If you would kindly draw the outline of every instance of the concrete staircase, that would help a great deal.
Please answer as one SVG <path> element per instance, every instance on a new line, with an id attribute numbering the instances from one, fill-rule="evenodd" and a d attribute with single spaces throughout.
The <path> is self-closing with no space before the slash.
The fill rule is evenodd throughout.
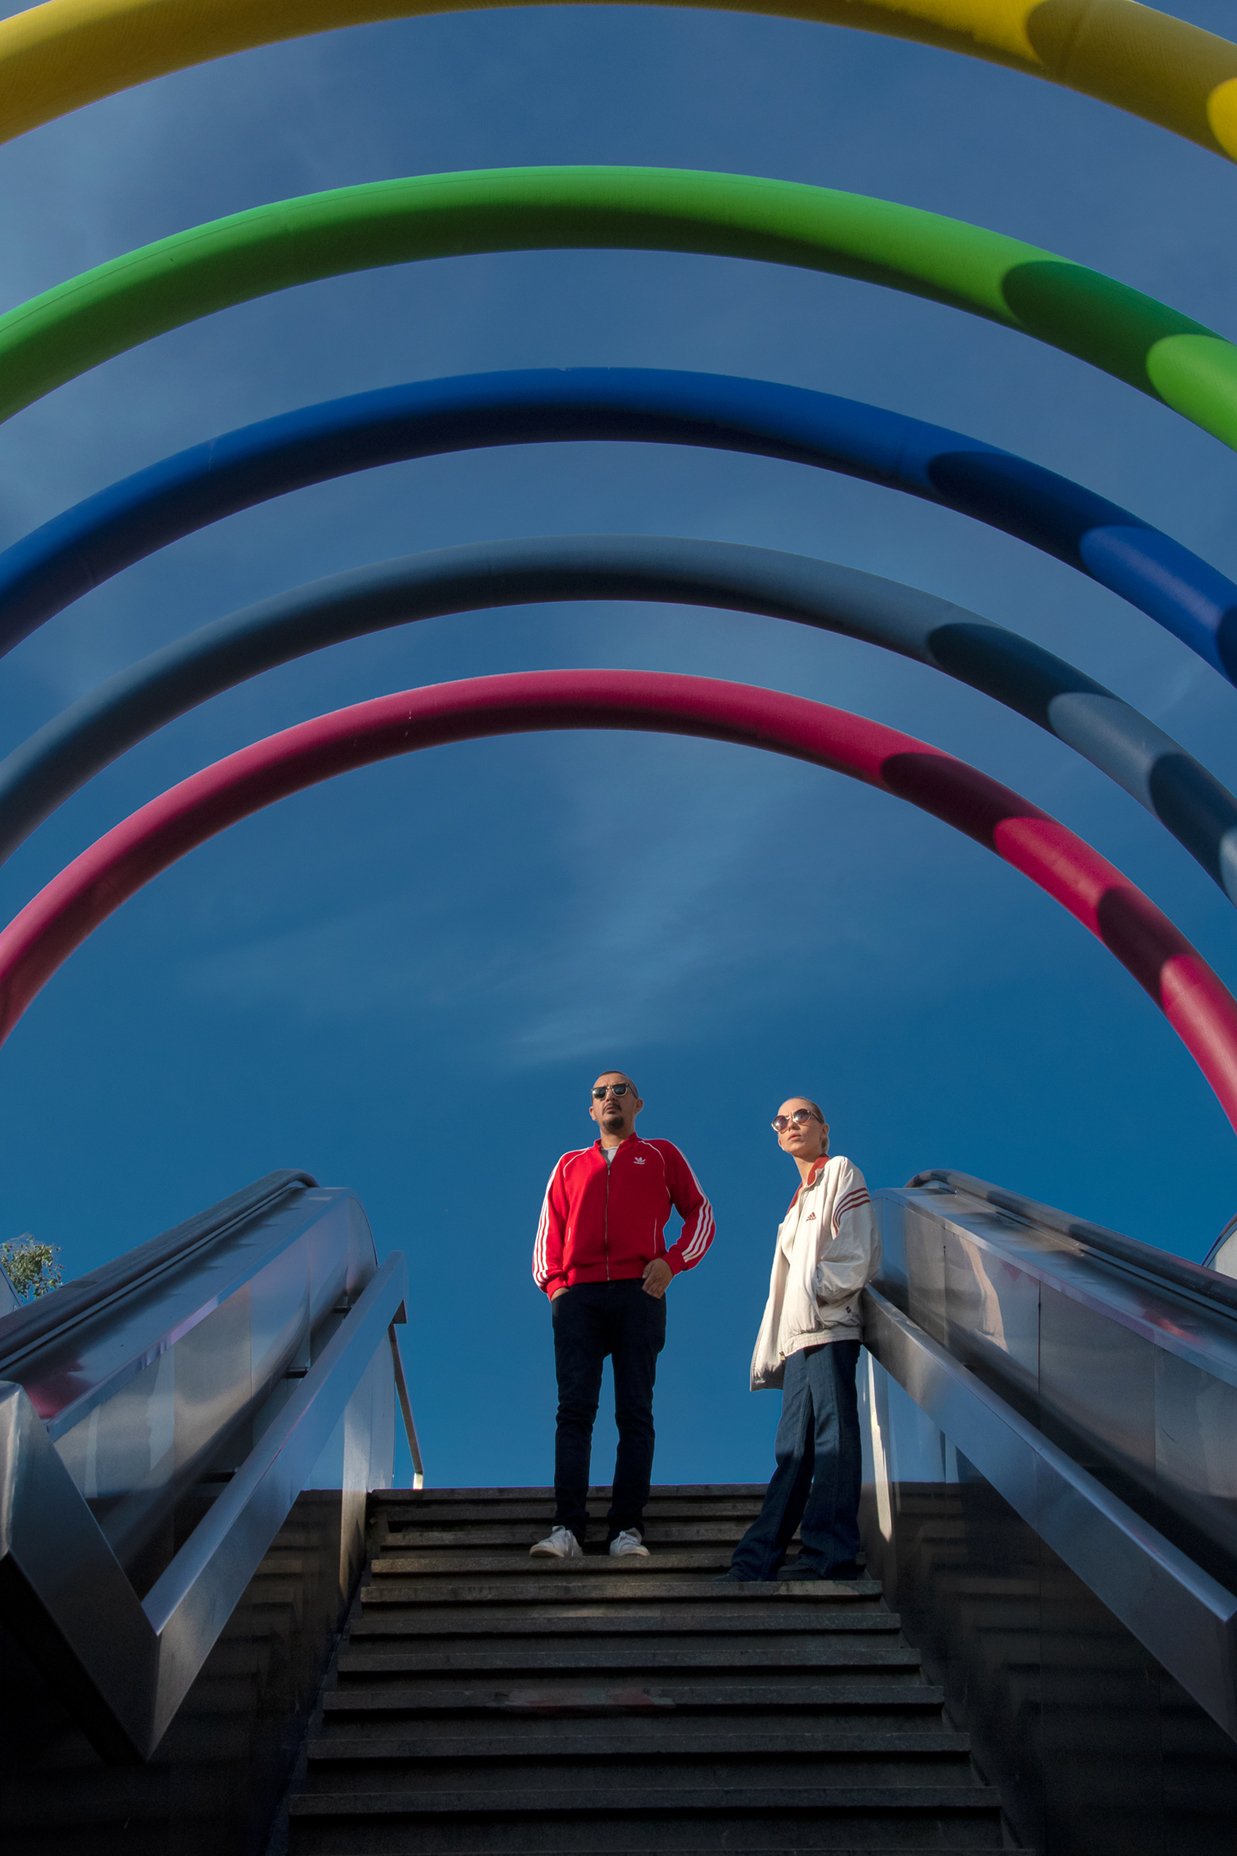
<path id="1" fill-rule="evenodd" d="M 468 1490 L 378 1495 L 371 1504 L 372 1563 L 313 1728 L 289 1815 L 291 1856 L 367 1856 L 379 1852 L 577 1852 L 834 1851 L 930 1850 L 938 1856 L 1003 1847 L 998 1799 L 971 1767 L 967 1738 L 946 1728 L 939 1691 L 929 1686 L 875 1584 L 715 1585 L 762 1491 L 730 1486 L 659 1488 L 646 1514 L 650 1559 L 609 1561 L 599 1539 L 582 1564 L 528 1560 L 528 1545 L 547 1530 L 553 1506 L 545 1490 Z"/>

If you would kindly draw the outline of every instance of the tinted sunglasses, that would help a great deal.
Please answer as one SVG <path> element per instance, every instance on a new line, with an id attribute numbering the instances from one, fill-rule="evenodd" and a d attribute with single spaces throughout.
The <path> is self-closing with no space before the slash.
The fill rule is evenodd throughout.
<path id="1" fill-rule="evenodd" d="M 786 1128 L 792 1124 L 797 1127 L 802 1127 L 810 1120 L 822 1121 L 813 1111 L 806 1109 L 797 1109 L 788 1116 L 779 1114 L 771 1122 L 772 1129 L 780 1135 Z"/>

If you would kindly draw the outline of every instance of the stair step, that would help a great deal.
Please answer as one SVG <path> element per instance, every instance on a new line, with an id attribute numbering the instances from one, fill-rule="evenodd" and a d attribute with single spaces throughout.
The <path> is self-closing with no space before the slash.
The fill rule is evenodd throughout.
<path id="1" fill-rule="evenodd" d="M 792 1608 L 753 1600 L 750 1607 L 720 1609 L 715 1606 L 686 1605 L 674 1607 L 537 1606 L 501 1615 L 492 1610 L 442 1607 L 431 1610 L 389 1609 L 367 1618 L 358 1618 L 353 1627 L 353 1636 L 397 1636 L 423 1641 L 481 1637 L 506 1639 L 526 1635 L 541 1639 L 579 1634 L 584 1619 L 590 1621 L 589 1643 L 652 1632 L 679 1637 L 695 1635 L 777 1638 L 824 1634 L 898 1636 L 901 1622 L 896 1614 L 872 1606 L 812 1607 Z"/>
<path id="2" fill-rule="evenodd" d="M 580 1827 L 571 1819 L 543 1827 L 525 1822 L 399 1824 L 366 1821 L 344 1831 L 336 1820 L 292 1824 L 291 1856 L 525 1856 L 525 1852 L 577 1856 L 583 1848 L 600 1856 L 685 1856 L 686 1852 L 728 1853 L 783 1852 L 788 1856 L 828 1850 L 831 1856 L 889 1856 L 909 1850 L 931 1851 L 931 1856 L 974 1856 L 974 1852 L 1006 1850 L 999 1829 L 981 1819 L 944 1823 L 833 1818 L 785 1823 L 767 1813 L 715 1821 L 675 1820 L 669 1824 L 596 1823 Z"/>
<path id="3" fill-rule="evenodd" d="M 512 1527 L 530 1522 L 548 1530 L 555 1508 L 550 1495 L 509 1502 L 443 1503 L 428 1499 L 424 1504 L 381 1510 L 376 1518 L 393 1532 L 431 1522 L 435 1525 L 471 1525 L 499 1520 Z M 733 1522 L 741 1532 L 760 1511 L 761 1495 L 751 1498 L 736 1497 L 695 1502 L 685 1499 L 648 1503 L 643 1523 L 651 1531 L 663 1522 Z M 604 1533 L 607 1519 L 607 1503 L 591 1502 L 588 1509 L 589 1530 Z"/>
<path id="4" fill-rule="evenodd" d="M 303 1832 L 319 1825 L 330 1826 L 349 1856 L 377 1856 L 377 1852 L 455 1850 L 466 1842 L 487 1842 L 495 1851 L 605 1851 L 638 1839 L 645 1852 L 680 1851 L 686 1836 L 712 1836 L 715 1849 L 754 1850 L 785 1842 L 791 1823 L 797 1848 L 881 1845 L 938 1851 L 943 1843 L 999 1850 L 1002 1838 L 996 1795 L 987 1787 L 860 1786 L 831 1788 L 818 1785 L 770 1789 L 746 1786 L 667 1790 L 638 1785 L 592 1790 L 586 1798 L 569 1791 L 495 1789 L 491 1792 L 436 1790 L 378 1793 L 312 1793 L 291 1801 L 292 1851 L 322 1853 L 324 1845 Z"/>
<path id="5" fill-rule="evenodd" d="M 624 1567 L 598 1574 L 587 1562 L 556 1562 L 550 1572 L 529 1572 L 526 1566 L 505 1578 L 472 1579 L 464 1575 L 450 1581 L 392 1578 L 363 1585 L 361 1596 L 363 1605 L 442 1603 L 445 1599 L 460 1604 L 575 1602 L 583 1598 L 603 1598 L 615 1604 L 658 1598 L 680 1602 L 691 1597 L 720 1605 L 749 1605 L 761 1597 L 775 1595 L 784 1603 L 819 1605 L 823 1601 L 840 1604 L 881 1597 L 881 1586 L 875 1581 L 804 1580 L 782 1585 L 763 1583 L 715 1583 L 711 1579 L 661 1573 L 652 1560 L 637 1564 L 648 1569 L 637 1572 Z"/>
<path id="6" fill-rule="evenodd" d="M 414 1576 L 418 1579 L 447 1575 L 472 1579 L 484 1574 L 523 1575 L 542 1573 L 555 1578 L 565 1571 L 617 1578 L 637 1574 L 646 1578 L 650 1572 L 721 1572 L 729 1563 L 729 1551 L 704 1547 L 662 1550 L 646 1559 L 632 1557 L 612 1558 L 605 1554 L 589 1555 L 582 1561 L 531 1560 L 526 1541 L 505 1552 L 474 1550 L 468 1553 L 442 1550 L 385 1550 L 375 1555 L 370 1571 L 376 1579 Z"/>
<path id="7" fill-rule="evenodd" d="M 323 1720 L 396 1715 L 421 1718 L 427 1727 L 443 1729 L 453 1719 L 481 1718 L 566 1719 L 628 1717 L 661 1712 L 724 1717 L 738 1712 L 754 1731 L 765 1716 L 786 1720 L 805 1713 L 856 1714 L 865 1728 L 889 1717 L 901 1726 L 915 1720 L 938 1727 L 944 1691 L 925 1683 L 803 1677 L 782 1682 L 745 1680 L 740 1676 L 712 1677 L 705 1682 L 685 1676 L 615 1684 L 576 1675 L 501 1688 L 483 1676 L 479 1681 L 400 1681 L 346 1685 L 323 1695 Z"/>
<path id="8" fill-rule="evenodd" d="M 647 1511 L 650 1558 L 610 1560 L 603 1545 L 609 1490 L 592 1492 L 589 1552 L 578 1562 L 529 1559 L 528 1546 L 547 1530 L 553 1502 L 547 1489 L 391 1492 L 371 1502 L 372 1560 L 307 1753 L 302 1792 L 291 1801 L 290 1856 L 524 1856 L 644 1856 L 828 1850 L 839 1856 L 922 1849 L 943 1856 L 1003 1847 L 998 1798 L 973 1769 L 967 1738 L 945 1727 L 940 1689 L 927 1683 L 876 1580 L 722 1584 L 716 1578 L 763 1497 L 763 1486 L 715 1485 L 656 1490 Z"/>
<path id="9" fill-rule="evenodd" d="M 549 1726 L 540 1731 L 526 1718 L 464 1731 L 459 1722 L 429 1736 L 421 1723 L 414 1730 L 327 1721 L 330 1731 L 315 1733 L 307 1749 L 309 1762 L 323 1768 L 346 1761 L 362 1767 L 377 1764 L 425 1765 L 446 1762 L 530 1763 L 554 1758 L 605 1765 L 639 1759 L 664 1765 L 667 1760 L 766 1761 L 818 1760 L 855 1766 L 904 1758 L 908 1770 L 950 1765 L 969 1759 L 969 1741 L 965 1735 L 939 1730 L 915 1733 L 861 1733 L 804 1722 L 757 1729 L 746 1722 L 705 1725 L 676 1722 L 671 1740 L 666 1739 L 666 1721 L 645 1710 L 623 1718 L 611 1716 Z M 882 1774 L 881 1783 L 902 1783 L 900 1775 Z"/>
<path id="10" fill-rule="evenodd" d="M 438 1504 L 453 1507 L 481 1503 L 491 1510 L 501 1510 L 510 1505 L 534 1501 L 553 1507 L 554 1493 L 550 1485 L 408 1490 L 380 1490 L 370 1493 L 370 1510 L 378 1515 L 399 1508 Z M 668 1503 L 684 1501 L 701 1504 L 723 1500 L 741 1499 L 759 1506 L 767 1489 L 764 1483 L 726 1484 L 659 1484 L 650 1491 L 646 1513 Z M 607 1510 L 611 1492 L 608 1485 L 590 1485 L 587 1497 L 590 1509 Z"/>
<path id="11" fill-rule="evenodd" d="M 515 1670 L 567 1671 L 580 1668 L 669 1670 L 764 1670 L 772 1674 L 793 1669 L 909 1672 L 918 1677 L 922 1658 L 901 1639 L 855 1638 L 834 1644 L 810 1637 L 781 1644 L 757 1637 L 755 1643 L 738 1645 L 724 1637 L 682 1643 L 656 1635 L 632 1643 L 620 1642 L 607 1651 L 596 1649 L 587 1634 L 543 1649 L 517 1641 L 492 1651 L 436 1649 L 431 1662 L 417 1645 L 404 1652 L 387 1640 L 369 1652 L 382 1657 L 382 1664 L 356 1662 L 358 1650 L 350 1646 L 340 1651 L 339 1671 L 378 1667 L 406 1670 L 410 1675 L 433 1676 L 473 1670 L 509 1673 Z M 354 1630 L 351 1644 L 356 1645 L 361 1634 Z"/>
<path id="12" fill-rule="evenodd" d="M 450 1789 L 393 1790 L 381 1793 L 357 1793 L 350 1790 L 304 1794 L 292 1801 L 292 1813 L 297 1818 L 324 1818 L 344 1816 L 401 1818 L 416 1822 L 446 1816 L 456 1820 L 499 1814 L 507 1818 L 525 1817 L 543 1823 L 557 1815 L 570 1815 L 577 1820 L 626 1818 L 639 1820 L 691 1816 L 705 1821 L 746 1811 L 767 1811 L 770 1799 L 761 1787 L 711 1784 L 694 1787 L 592 1787 L 585 1801 L 572 1790 L 509 1786 L 482 1794 Z M 918 1814 L 973 1816 L 1000 1808 L 996 1791 L 977 1781 L 968 1786 L 801 1786 L 781 1791 L 777 1805 L 781 1814 Z"/>
<path id="13" fill-rule="evenodd" d="M 522 1540 L 524 1551 L 537 1535 L 535 1526 L 529 1529 L 527 1538 L 522 1527 L 510 1522 L 462 1523 L 454 1527 L 435 1521 L 412 1524 L 405 1528 L 390 1530 L 386 1537 L 399 1551 L 440 1550 L 497 1550 L 508 1545 L 517 1548 Z M 731 1517 L 719 1517 L 716 1521 L 698 1520 L 675 1521 L 656 1519 L 643 1530 L 646 1542 L 659 1552 L 664 1548 L 695 1545 L 732 1547 L 743 1529 Z M 548 1530 L 548 1519 L 544 1514 L 538 1517 L 542 1535 Z"/>
<path id="14" fill-rule="evenodd" d="M 613 1795 L 640 1795 L 655 1785 L 668 1802 L 680 1797 L 724 1799 L 737 1788 L 763 1797 L 767 1807 L 779 1808 L 787 1789 L 807 1786 L 824 1795 L 879 1788 L 890 1794 L 890 1802 L 910 1793 L 954 1796 L 968 1788 L 985 1791 L 985 1809 L 993 1802 L 971 1771 L 965 1754 L 941 1761 L 912 1761 L 908 1758 L 828 1759 L 817 1755 L 728 1758 L 721 1755 L 701 1758 L 592 1756 L 566 1767 L 553 1757 L 492 1760 L 377 1759 L 369 1763 L 328 1759 L 308 1765 L 304 1799 L 344 1791 L 367 1807 L 428 1786 L 449 1788 L 472 1799 L 472 1810 L 485 1809 L 489 1801 L 509 1798 L 513 1785 L 555 1794 L 589 1808 L 603 1790 Z"/>

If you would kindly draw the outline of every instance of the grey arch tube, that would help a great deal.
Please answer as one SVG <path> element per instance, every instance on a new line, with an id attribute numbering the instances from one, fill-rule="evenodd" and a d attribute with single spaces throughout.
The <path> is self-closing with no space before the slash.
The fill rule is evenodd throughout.
<path id="1" fill-rule="evenodd" d="M 315 583 L 224 618 L 164 648 L 102 685 L 40 730 L 0 763 L 0 861 L 7 857 L 56 806 L 122 752 L 186 710 L 267 669 L 350 638 L 435 616 L 523 604 L 588 600 L 639 600 L 717 607 L 766 615 L 861 639 L 944 672 L 1001 702 L 1062 740 L 1129 792 L 1178 839 L 1233 901 L 1237 903 L 1237 799 L 1172 738 L 1102 685 L 1021 636 L 928 593 L 836 564 L 732 544 L 652 537 L 574 536 L 483 543 L 399 559 Z"/>

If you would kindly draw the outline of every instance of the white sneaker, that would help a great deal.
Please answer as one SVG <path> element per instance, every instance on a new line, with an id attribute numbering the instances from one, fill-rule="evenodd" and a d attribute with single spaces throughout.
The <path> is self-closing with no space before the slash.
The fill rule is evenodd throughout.
<path id="1" fill-rule="evenodd" d="M 636 1530 L 623 1530 L 610 1543 L 608 1551 L 611 1557 L 649 1557 L 649 1550 L 643 1543 L 640 1533 Z"/>
<path id="2" fill-rule="evenodd" d="M 574 1533 L 565 1526 L 556 1525 L 546 1537 L 530 1547 L 530 1556 L 541 1556 L 564 1560 L 583 1558 L 583 1550 Z"/>

